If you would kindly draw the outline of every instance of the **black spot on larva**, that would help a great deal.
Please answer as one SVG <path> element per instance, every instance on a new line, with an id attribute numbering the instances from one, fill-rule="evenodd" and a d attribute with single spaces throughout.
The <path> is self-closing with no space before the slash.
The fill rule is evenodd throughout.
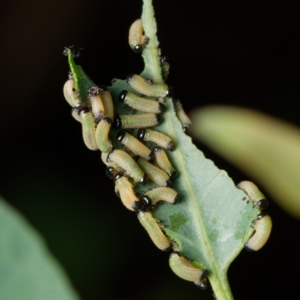
<path id="1" fill-rule="evenodd" d="M 124 138 L 126 134 L 126 132 L 122 130 L 118 132 L 117 136 L 117 140 L 120 142 L 122 142 L 122 141 Z"/>
<path id="2" fill-rule="evenodd" d="M 118 116 L 117 115 L 115 119 L 114 126 L 117 130 L 118 129 L 122 128 L 122 121 L 120 117 Z"/>
<path id="3" fill-rule="evenodd" d="M 137 138 L 140 140 L 144 140 L 145 135 L 146 131 L 145 129 L 139 129 L 137 133 Z"/>
<path id="4" fill-rule="evenodd" d="M 133 49 L 134 53 L 140 54 L 142 52 L 143 48 L 144 47 L 140 44 L 138 44 L 134 46 Z"/>
<path id="5" fill-rule="evenodd" d="M 126 90 L 123 90 L 119 95 L 118 99 L 119 97 L 119 101 L 124 102 L 126 98 L 127 92 Z"/>

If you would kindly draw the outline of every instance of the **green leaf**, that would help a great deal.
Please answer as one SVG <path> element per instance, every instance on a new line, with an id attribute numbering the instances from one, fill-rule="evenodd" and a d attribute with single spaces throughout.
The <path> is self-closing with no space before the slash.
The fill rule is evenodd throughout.
<path id="1" fill-rule="evenodd" d="M 246 173 L 257 180 L 279 205 L 289 213 L 294 216 L 300 218 L 300 203 L 299 199 L 300 191 L 299 181 L 298 180 L 300 171 L 300 129 L 288 123 L 253 110 L 236 107 L 224 106 L 210 106 L 194 112 L 192 116 L 194 124 L 194 135 L 206 143 L 218 153 L 227 159 Z"/>
<path id="2" fill-rule="evenodd" d="M 35 230 L 12 208 L 0 199 L 0 279 L 0 300 L 22 300 L 26 299 L 35 300 L 75 300 L 79 298 L 70 286 L 69 281 L 63 271 L 46 248 L 44 242 Z"/>
<path id="3" fill-rule="evenodd" d="M 243 199 L 246 195 L 240 190 L 236 188 L 234 183 L 228 176 L 226 172 L 218 169 L 211 160 L 206 159 L 202 152 L 197 149 L 193 144 L 190 137 L 183 132 L 182 125 L 178 119 L 171 98 L 158 99 L 166 105 L 166 111 L 163 115 L 163 122 L 154 128 L 164 133 L 174 139 L 176 146 L 176 150 L 168 153 L 170 160 L 180 175 L 172 183 L 172 187 L 179 193 L 179 203 L 175 205 L 165 203 L 160 205 L 153 214 L 158 219 L 165 225 L 164 232 L 176 243 L 174 250 L 179 251 L 197 266 L 208 270 L 208 277 L 212 286 L 217 299 L 233 299 L 227 279 L 227 271 L 230 264 L 243 248 L 244 244 L 254 232 L 250 226 L 260 211 L 247 204 Z M 163 83 L 159 59 L 158 42 L 156 35 L 156 24 L 151 0 L 144 0 L 143 12 L 142 17 L 145 34 L 149 39 L 149 43 L 142 53 L 145 63 L 145 68 L 141 75 L 146 78 L 150 78 L 156 83 Z M 127 114 L 131 113 L 118 99 L 119 93 L 125 89 L 134 92 L 124 80 L 116 80 L 109 90 L 112 95 L 116 114 Z M 118 148 L 122 147 L 116 140 L 117 131 L 112 128 L 110 134 L 114 147 Z M 135 186 L 135 192 L 140 195 L 151 187 L 153 183 L 142 186 Z M 80 77 L 79 81 L 85 81 L 85 77 Z M 133 130 L 133 136 L 137 132 Z"/>

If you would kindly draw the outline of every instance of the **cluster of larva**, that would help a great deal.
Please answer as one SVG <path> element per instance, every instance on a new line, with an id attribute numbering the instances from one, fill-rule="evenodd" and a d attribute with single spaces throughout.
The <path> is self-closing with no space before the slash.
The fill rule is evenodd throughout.
<path id="1" fill-rule="evenodd" d="M 76 79 L 72 72 L 63 89 L 65 98 L 72 108 L 72 116 L 81 123 L 84 143 L 90 150 L 101 150 L 101 159 L 107 167 L 106 174 L 115 182 L 115 192 L 126 208 L 137 213 L 138 219 L 149 235 L 153 242 L 160 250 L 167 251 L 174 249 L 169 260 L 170 266 L 174 273 L 183 279 L 193 282 L 199 287 L 203 289 L 207 288 L 207 271 L 196 266 L 187 258 L 177 251 L 176 244 L 165 235 L 162 224 L 153 216 L 152 212 L 161 200 L 170 204 L 175 204 L 179 199 L 177 191 L 170 187 L 173 181 L 178 175 L 168 155 L 168 151 L 176 151 L 176 141 L 164 133 L 154 129 L 162 120 L 162 116 L 166 109 L 165 103 L 172 99 L 176 114 L 181 123 L 184 133 L 190 127 L 191 121 L 185 113 L 179 100 L 173 99 L 172 89 L 165 83 L 159 84 L 135 74 L 131 74 L 125 79 L 131 90 L 124 90 L 120 92 L 117 99 L 113 99 L 107 87 L 90 84 L 86 91 L 87 99 L 83 100 L 78 89 L 76 91 Z M 244 245 L 249 249 L 256 250 L 260 249 L 268 237 L 271 226 L 270 218 L 264 214 L 260 214 L 254 224 L 256 232 L 250 240 Z M 143 35 L 142 20 L 138 19 L 132 24 L 129 31 L 129 44 L 135 53 L 141 53 L 147 45 L 149 39 Z M 265 209 L 266 205 L 258 190 L 251 182 L 241 182 L 238 187 L 247 193 L 250 201 L 254 203 L 256 208 Z M 160 57 L 162 76 L 165 81 L 169 73 L 170 66 L 166 57 Z M 131 110 L 132 114 L 120 114 L 114 102 L 118 100 Z M 72 46 L 65 49 L 63 53 L 74 58 L 79 56 L 79 52 Z M 142 185 L 145 189 L 150 181 L 151 188 L 139 196 L 135 188 Z"/>
<path id="2" fill-rule="evenodd" d="M 254 183 L 249 181 L 242 181 L 236 186 L 247 194 L 248 198 L 244 196 L 243 200 L 245 200 L 249 203 L 253 203 L 253 207 L 262 211 L 253 222 L 253 226 L 255 230 L 255 232 L 251 238 L 244 245 L 247 250 L 252 251 L 256 251 L 260 249 L 264 246 L 268 239 L 270 235 L 272 227 L 272 221 L 270 217 L 267 213 L 266 210 L 268 206 L 268 202 L 265 197 Z"/>

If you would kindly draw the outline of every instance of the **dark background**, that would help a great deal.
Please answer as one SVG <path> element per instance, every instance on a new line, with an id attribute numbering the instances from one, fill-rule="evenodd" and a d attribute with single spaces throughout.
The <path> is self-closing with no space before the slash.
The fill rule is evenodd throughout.
<path id="1" fill-rule="evenodd" d="M 0 14 L 0 74 L 1 78 L 0 123 L 1 146 L 0 193 L 10 203 L 23 213 L 45 238 L 50 249 L 64 267 L 75 287 L 83 299 L 153 299 L 157 300 L 212 299 L 211 291 L 201 292 L 191 284 L 176 277 L 168 267 L 168 255 L 157 250 L 137 221 L 135 215 L 125 209 L 113 192 L 113 183 L 106 178 L 99 152 L 91 152 L 83 145 L 80 125 L 71 118 L 70 109 L 63 97 L 62 90 L 68 71 L 67 59 L 62 54 L 63 47 L 74 44 L 85 49 L 79 62 L 95 83 L 108 85 L 113 77 L 123 78 L 130 73 L 140 73 L 143 67 L 142 59 L 131 51 L 127 42 L 129 25 L 141 15 L 141 0 L 121 1 L 99 0 L 45 1 L 31 0 L 23 1 L 13 0 L 1 3 Z M 158 34 L 163 54 L 170 56 L 171 72 L 168 82 L 175 87 L 187 111 L 200 106 L 212 104 L 234 104 L 257 109 L 300 125 L 299 117 L 300 43 L 297 2 L 268 3 L 263 1 L 205 1 L 186 0 L 181 2 L 154 0 L 158 27 Z M 269 210 L 275 226 L 272 235 L 266 246 L 256 254 L 243 251 L 230 267 L 229 278 L 235 299 L 296 299 L 300 297 L 299 283 L 300 261 L 299 231 L 300 222 L 287 215 L 273 201 Z M 206 155 L 215 161 L 217 166 L 227 171 L 236 183 L 248 177 L 213 153 L 203 145 L 199 145 Z"/>

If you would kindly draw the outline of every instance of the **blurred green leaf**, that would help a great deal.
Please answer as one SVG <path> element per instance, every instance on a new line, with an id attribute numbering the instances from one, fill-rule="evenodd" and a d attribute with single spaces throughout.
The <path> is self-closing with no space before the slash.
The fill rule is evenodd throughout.
<path id="1" fill-rule="evenodd" d="M 208 145 L 218 153 L 255 179 L 278 203 L 282 208 L 295 217 L 300 218 L 300 128 L 281 120 L 253 110 L 230 106 L 210 106 L 196 111 L 192 113 L 191 117 L 193 121 L 193 135 Z"/>
<path id="2" fill-rule="evenodd" d="M 69 281 L 63 271 L 49 252 L 40 236 L 18 213 L 0 198 L 0 299 L 3 300 L 55 300 L 75 300 L 79 298 L 70 286 Z"/>

